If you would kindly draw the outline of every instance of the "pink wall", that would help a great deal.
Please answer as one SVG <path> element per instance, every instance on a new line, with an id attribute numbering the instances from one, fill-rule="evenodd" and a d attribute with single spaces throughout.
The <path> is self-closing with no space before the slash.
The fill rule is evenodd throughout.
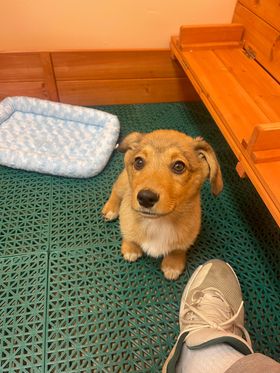
<path id="1" fill-rule="evenodd" d="M 105 0 L 101 1 L 91 0 L 2 0 L 0 16 L 0 51 L 64 50 L 71 49 L 111 49 L 134 48 L 168 48 L 170 36 L 177 33 L 181 24 L 215 23 L 227 23 L 231 21 L 236 0 Z"/>

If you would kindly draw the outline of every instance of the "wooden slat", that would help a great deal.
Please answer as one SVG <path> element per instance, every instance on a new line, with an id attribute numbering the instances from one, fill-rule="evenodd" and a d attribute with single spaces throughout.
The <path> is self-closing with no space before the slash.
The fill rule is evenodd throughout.
<path id="1" fill-rule="evenodd" d="M 11 81 L 21 82 L 30 81 L 32 82 L 37 81 L 42 81 L 44 75 L 40 57 L 40 53 L 0 53 L 0 82 Z"/>
<path id="2" fill-rule="evenodd" d="M 130 103 L 167 101 L 171 102 L 183 100 L 198 100 L 198 95 L 185 77 L 183 70 L 177 62 L 171 60 L 168 50 L 128 50 L 126 51 L 91 51 L 60 52 L 16 53 L 0 54 L 0 82 L 7 83 L 1 85 L 1 98 L 11 95 L 22 95 L 38 97 L 54 100 L 59 100 L 59 93 L 63 94 L 62 101 L 67 97 L 66 101 L 79 104 L 90 105 L 96 103 Z M 57 80 L 59 80 L 60 88 L 58 93 L 57 86 Z"/>
<path id="3" fill-rule="evenodd" d="M 276 149 L 280 149 L 280 122 L 276 123 L 262 124 L 256 126 L 249 141 L 247 145 L 247 150 L 252 151 L 267 150 Z"/>
<path id="4" fill-rule="evenodd" d="M 251 181 L 264 202 L 280 228 L 280 191 L 279 174 L 280 162 L 269 162 L 269 168 L 267 163 L 254 163 L 250 156 L 245 152 L 240 154 L 239 158 L 242 168 Z"/>
<path id="5" fill-rule="evenodd" d="M 256 60 L 262 65 L 280 82 L 280 32 L 265 22 L 238 2 L 235 11 L 233 21 L 244 25 L 245 30 L 244 34 L 245 48 L 251 48 L 256 54 Z"/>
<path id="6" fill-rule="evenodd" d="M 240 3 L 246 7 L 251 11 L 261 18 L 266 22 L 270 24 L 279 31 L 280 31 L 280 9 L 279 0 L 239 0 Z"/>
<path id="7" fill-rule="evenodd" d="M 274 201 L 267 206 L 272 212 L 275 205 L 277 209 L 278 213 L 277 220 L 280 227 L 280 186 L 279 177 L 280 161 L 274 161 L 276 162 L 262 163 L 256 163 L 255 166 L 256 173 L 261 180 L 266 190 L 270 194 L 270 198 Z M 255 168 L 252 166 L 253 170 Z"/>
<path id="8" fill-rule="evenodd" d="M 134 51 L 104 51 L 82 52 L 58 52 L 52 53 L 52 57 L 55 74 L 57 80 L 89 80 L 134 79 L 165 78 L 184 77 L 183 69 L 174 62 L 170 60 L 169 50 L 150 50 L 146 51 L 136 50 Z"/>
<path id="9" fill-rule="evenodd" d="M 221 50 L 215 49 L 215 53 L 217 56 L 235 78 L 240 85 L 250 96 L 257 105 L 269 119 L 272 123 L 280 120 L 280 85 L 258 64 L 255 61 L 244 56 L 240 49 L 223 49 Z"/>
<path id="10" fill-rule="evenodd" d="M 280 122 L 276 123 L 273 123 L 257 125 L 254 129 L 248 143 L 243 143 L 246 150 L 251 156 L 254 162 L 255 163 L 276 161 L 280 161 Z"/>
<path id="11" fill-rule="evenodd" d="M 227 24 L 225 25 L 209 25 L 181 26 L 180 31 L 179 42 L 181 49 L 187 49 L 207 47 L 222 46 L 241 46 L 242 38 L 244 30 L 243 26 L 239 24 Z"/>
<path id="12" fill-rule="evenodd" d="M 183 57 L 188 67 L 206 95 L 218 114 L 222 117 L 224 122 L 227 124 L 232 135 L 235 140 L 241 143 L 243 138 L 249 138 L 255 125 L 259 123 L 265 123 L 270 122 L 269 118 L 262 111 L 246 91 L 235 78 L 230 71 L 215 54 L 213 50 L 196 50 L 191 52 L 183 52 Z"/>
<path id="13" fill-rule="evenodd" d="M 48 99 L 49 98 L 47 90 L 45 86 L 44 82 L 0 82 L 0 100 L 8 96 L 24 96 L 35 97 L 44 99 Z"/>
<path id="14" fill-rule="evenodd" d="M 57 81 L 59 95 L 62 102 L 81 105 L 119 104 L 162 102 L 193 101 L 198 99 L 197 95 L 190 83 L 188 79 L 184 78 L 177 79 L 173 78 L 168 78 L 164 79 L 139 79 L 105 80 Z"/>
<path id="15" fill-rule="evenodd" d="M 43 66 L 45 84 L 48 94 L 49 99 L 54 101 L 58 101 L 59 98 L 55 79 L 54 74 L 53 66 L 50 53 L 46 52 L 41 52 L 43 53 L 40 53 L 42 68 Z"/>
<path id="16" fill-rule="evenodd" d="M 223 135 L 229 144 L 237 159 L 241 151 L 241 145 L 238 140 L 236 136 L 234 135 L 233 130 L 229 127 L 226 119 L 220 112 L 213 103 L 213 99 L 212 98 L 205 89 L 203 85 L 203 82 L 198 80 L 197 75 L 190 67 L 189 64 L 184 57 L 184 55 L 180 49 L 178 39 L 177 37 L 172 37 L 171 42 L 171 55 L 173 55 L 173 58 L 177 58 L 194 87 L 202 100 L 214 119 Z M 248 132 L 248 138 L 250 135 L 250 129 Z M 239 136 L 241 138 L 242 136 L 242 132 Z"/>
<path id="17" fill-rule="evenodd" d="M 273 150 L 257 151 L 252 152 L 252 158 L 255 164 L 256 163 L 261 163 L 268 162 L 270 163 L 276 161 L 280 161 L 280 149 L 271 149 Z"/>

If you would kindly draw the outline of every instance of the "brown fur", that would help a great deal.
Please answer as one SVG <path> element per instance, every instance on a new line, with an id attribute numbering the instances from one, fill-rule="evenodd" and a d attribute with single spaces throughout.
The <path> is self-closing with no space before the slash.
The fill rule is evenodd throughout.
<path id="1" fill-rule="evenodd" d="M 125 153 L 125 168 L 119 176 L 112 189 L 111 195 L 102 211 L 104 217 L 108 220 L 113 220 L 119 216 L 121 230 L 123 238 L 121 250 L 124 260 L 135 261 L 145 253 L 154 257 L 163 256 L 161 267 L 166 279 L 177 279 L 184 270 L 186 259 L 186 251 L 194 242 L 199 232 L 201 222 L 200 189 L 206 178 L 210 179 L 212 193 L 218 195 L 223 187 L 221 171 L 214 152 L 210 145 L 201 138 L 192 138 L 180 132 L 171 130 L 158 130 L 147 134 L 135 132 L 128 135 L 119 146 L 119 150 Z M 137 199 L 138 192 L 144 189 L 153 191 L 159 196 L 159 200 L 150 208 L 141 207 Z M 177 160 L 184 163 L 186 167 L 182 174 L 175 174 L 172 166 Z M 146 162 L 141 170 L 136 169 L 134 164 L 136 157 L 141 157 Z"/>

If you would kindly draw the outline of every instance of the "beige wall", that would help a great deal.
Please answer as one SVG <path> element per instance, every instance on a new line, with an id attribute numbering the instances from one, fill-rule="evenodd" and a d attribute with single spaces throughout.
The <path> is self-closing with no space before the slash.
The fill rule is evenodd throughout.
<path id="1" fill-rule="evenodd" d="M 88 0 L 1 0 L 0 25 L 0 51 L 64 50 L 71 49 L 106 49 L 139 48 L 167 48 L 170 36 L 177 33 L 181 24 L 216 23 L 226 23 L 231 21 L 236 0 Z"/>

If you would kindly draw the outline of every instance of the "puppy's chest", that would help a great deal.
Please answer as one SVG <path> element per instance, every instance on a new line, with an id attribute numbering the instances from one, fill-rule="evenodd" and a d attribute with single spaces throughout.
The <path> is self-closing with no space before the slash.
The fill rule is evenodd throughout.
<path id="1" fill-rule="evenodd" d="M 151 256 L 156 257 L 167 254 L 171 251 L 177 248 L 180 240 L 178 231 L 174 225 L 169 222 L 161 221 L 161 219 L 151 220 L 150 219 L 142 223 L 143 237 L 142 241 L 140 244 L 144 252 Z"/>

